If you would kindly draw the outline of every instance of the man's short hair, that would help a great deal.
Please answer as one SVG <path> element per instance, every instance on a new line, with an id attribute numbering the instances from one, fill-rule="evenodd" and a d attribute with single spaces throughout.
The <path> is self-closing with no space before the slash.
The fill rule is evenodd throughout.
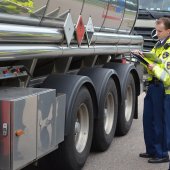
<path id="1" fill-rule="evenodd" d="M 170 18 L 166 17 L 162 17 L 157 20 L 156 21 L 156 25 L 158 25 L 162 23 L 164 24 L 166 30 L 169 29 L 170 29 Z"/>

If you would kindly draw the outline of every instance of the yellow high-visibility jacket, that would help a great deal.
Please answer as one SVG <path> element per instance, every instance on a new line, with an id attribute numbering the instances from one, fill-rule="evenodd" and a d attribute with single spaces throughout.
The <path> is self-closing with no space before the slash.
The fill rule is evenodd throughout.
<path id="1" fill-rule="evenodd" d="M 0 3 L 0 12 L 11 14 L 29 13 L 32 13 L 33 7 L 33 0 L 2 0 Z"/>
<path id="2" fill-rule="evenodd" d="M 169 37 L 163 46 L 157 47 L 156 46 L 150 51 L 154 53 L 159 57 L 157 58 L 161 59 L 162 63 L 160 64 L 152 62 L 148 62 L 151 63 L 155 64 L 154 65 L 153 70 L 151 71 L 147 70 L 150 75 L 155 76 L 155 77 L 163 82 L 165 88 L 165 92 L 166 94 L 170 94 L 170 37 Z"/>

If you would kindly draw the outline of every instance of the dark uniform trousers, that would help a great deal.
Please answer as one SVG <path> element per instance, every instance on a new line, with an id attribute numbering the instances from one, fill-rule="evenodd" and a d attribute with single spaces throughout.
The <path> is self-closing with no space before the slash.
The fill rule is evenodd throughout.
<path id="1" fill-rule="evenodd" d="M 164 91 L 164 87 L 162 83 L 160 82 L 156 82 L 158 83 L 152 83 L 149 85 L 147 93 L 144 99 L 144 104 L 143 123 L 144 133 L 144 137 L 146 148 L 146 153 L 153 155 L 156 157 L 161 158 L 168 156 L 167 147 L 166 130 L 164 112 L 164 98 L 165 96 Z"/>
<path id="2" fill-rule="evenodd" d="M 165 116 L 166 130 L 167 142 L 168 150 L 170 150 L 170 94 L 165 94 L 164 101 L 164 110 Z"/>
<path id="3" fill-rule="evenodd" d="M 164 110 L 165 116 L 166 130 L 167 142 L 168 150 L 170 150 L 170 94 L 165 94 L 164 103 Z M 170 162 L 169 164 L 169 170 L 170 170 Z"/>

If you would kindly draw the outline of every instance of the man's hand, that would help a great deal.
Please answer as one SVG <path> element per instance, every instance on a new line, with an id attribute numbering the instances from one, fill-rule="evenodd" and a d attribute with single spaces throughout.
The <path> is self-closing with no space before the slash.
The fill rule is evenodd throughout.
<path id="1" fill-rule="evenodd" d="M 149 70 L 152 71 L 154 66 L 156 65 L 153 64 L 149 64 L 148 67 Z"/>
<path id="2" fill-rule="evenodd" d="M 141 55 L 140 56 L 144 57 L 143 53 L 139 50 L 134 50 L 131 52 L 137 55 Z"/>

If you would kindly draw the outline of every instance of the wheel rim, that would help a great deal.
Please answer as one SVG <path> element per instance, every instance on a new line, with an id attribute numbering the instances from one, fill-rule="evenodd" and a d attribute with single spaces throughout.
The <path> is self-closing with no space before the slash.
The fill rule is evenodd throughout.
<path id="1" fill-rule="evenodd" d="M 107 97 L 106 98 L 105 104 L 104 115 L 104 126 L 106 134 L 109 134 L 111 132 L 114 120 L 114 113 L 115 115 L 114 110 L 114 98 L 112 94 L 113 93 L 108 93 Z"/>
<path id="2" fill-rule="evenodd" d="M 89 115 L 87 107 L 84 103 L 82 104 L 81 104 L 77 112 L 77 115 L 75 125 L 75 145 L 76 149 L 80 154 L 83 151 L 86 145 L 88 137 L 89 131 Z"/>
<path id="3" fill-rule="evenodd" d="M 131 117 L 132 112 L 133 100 L 133 96 L 132 87 L 130 86 L 128 86 L 126 95 L 125 104 L 125 115 L 126 121 L 129 121 Z"/>

